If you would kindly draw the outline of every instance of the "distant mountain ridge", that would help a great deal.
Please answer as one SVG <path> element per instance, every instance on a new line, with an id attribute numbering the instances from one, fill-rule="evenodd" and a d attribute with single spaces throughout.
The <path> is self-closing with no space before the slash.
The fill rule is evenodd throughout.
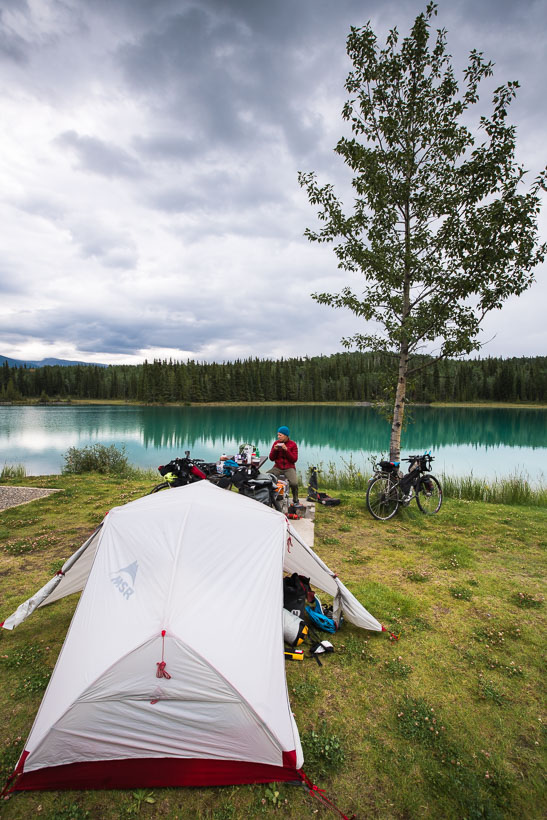
<path id="1" fill-rule="evenodd" d="M 86 366 L 93 365 L 99 367 L 109 367 L 105 364 L 79 361 L 67 360 L 53 358 L 46 358 L 38 361 L 34 360 L 20 360 L 7 357 L 0 355 L 0 366 L 6 363 L 11 367 L 28 367 L 37 368 L 47 366 Z"/>

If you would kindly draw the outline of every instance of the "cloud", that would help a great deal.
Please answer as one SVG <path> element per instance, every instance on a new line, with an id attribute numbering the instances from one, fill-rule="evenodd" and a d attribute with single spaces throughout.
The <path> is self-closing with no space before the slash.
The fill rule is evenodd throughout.
<path id="1" fill-rule="evenodd" d="M 14 275 L 14 271 L 3 266 L 0 270 L 0 293 L 7 297 L 9 295 L 20 294 L 24 294 L 27 290 L 26 286 Z"/>
<path id="2" fill-rule="evenodd" d="M 27 64 L 29 60 L 28 46 L 24 39 L 15 31 L 11 28 L 6 18 L 5 10 L 0 9 L 0 58 L 6 61 L 15 63 L 20 66 Z"/>
<path id="3" fill-rule="evenodd" d="M 117 267 L 131 269 L 137 267 L 138 257 L 137 246 L 131 235 L 105 226 L 93 220 L 82 219 L 72 221 L 69 229 L 72 237 L 79 247 L 83 257 L 93 257 L 109 268 Z"/>
<path id="4" fill-rule="evenodd" d="M 56 139 L 58 145 L 72 148 L 78 159 L 80 168 L 109 178 L 120 177 L 137 178 L 143 176 L 144 172 L 138 160 L 122 148 L 112 143 L 108 143 L 95 137 L 82 136 L 73 130 L 69 130 L 59 135 Z"/>
<path id="5" fill-rule="evenodd" d="M 203 147 L 198 141 L 177 133 L 165 132 L 152 134 L 146 137 L 137 134 L 133 141 L 134 148 L 139 155 L 153 161 L 168 163 L 179 161 L 183 162 L 194 159 L 202 153 Z"/>
<path id="6" fill-rule="evenodd" d="M 255 342 L 261 335 L 262 317 L 244 307 L 239 313 L 239 321 L 235 323 L 232 318 L 233 313 L 220 311 L 213 317 L 209 310 L 192 312 L 192 294 L 188 294 L 186 309 L 165 311 L 164 307 L 139 310 L 136 315 L 121 314 L 109 306 L 72 309 L 68 315 L 52 310 L 22 311 L 9 317 L 4 317 L 2 324 L 12 343 L 18 340 L 22 343 L 31 338 L 54 338 L 61 344 L 74 344 L 79 351 L 94 352 L 102 345 L 105 349 L 127 354 L 135 354 L 144 350 L 165 349 L 194 351 L 197 358 L 206 348 L 215 349 L 221 355 L 228 346 L 247 355 L 259 354 L 267 357 L 271 350 L 271 339 L 265 339 L 262 344 Z M 271 307 L 275 316 L 276 338 L 299 337 L 294 331 L 295 325 L 302 316 L 302 308 L 295 305 L 281 310 Z"/>
<path id="7" fill-rule="evenodd" d="M 307 0 L 261 3 L 251 0 L 95 0 L 88 2 L 2 0 L 0 45 L 5 81 L 0 91 L 5 123 L 0 135 L 2 243 L 0 353 L 15 355 L 32 347 L 34 359 L 63 350 L 63 358 L 105 360 L 171 354 L 211 359 L 251 355 L 282 356 L 340 350 L 339 339 L 359 329 L 351 315 L 313 303 L 310 292 L 339 289 L 348 282 L 330 246 L 309 244 L 302 234 L 317 218 L 297 182 L 297 170 L 315 170 L 322 182 L 331 182 L 349 210 L 353 197 L 348 171 L 332 149 L 347 128 L 340 115 L 346 96 L 344 81 L 350 68 L 344 47 L 349 28 L 371 21 L 381 43 L 392 24 L 404 35 L 421 7 L 413 0 Z M 518 7 L 508 2 L 457 0 L 441 8 L 433 26 L 445 26 L 459 77 L 474 46 L 497 62 L 495 76 L 484 97 L 485 108 L 495 84 L 517 77 L 522 87 L 513 106 L 521 161 L 536 173 L 544 163 L 545 111 L 542 82 L 546 4 L 525 0 Z M 496 337 L 487 353 L 543 352 L 545 346 L 539 309 L 546 287 L 544 266 L 533 289 L 506 308 L 489 319 L 488 334 Z"/>
<path id="8" fill-rule="evenodd" d="M 282 51 L 278 41 L 272 38 L 270 29 L 250 28 L 255 17 L 249 19 L 240 13 L 227 20 L 226 11 L 204 3 L 202 8 L 186 7 L 131 43 L 121 46 L 117 55 L 128 88 L 145 100 L 159 115 L 176 121 L 182 145 L 192 146 L 206 138 L 206 150 L 257 150 L 269 143 L 276 143 L 281 134 L 291 149 L 305 152 L 312 136 L 316 138 L 322 122 L 318 117 L 301 118 L 295 96 L 303 79 L 295 84 L 295 77 L 303 73 L 317 83 L 316 60 L 306 66 L 295 39 L 291 44 L 285 30 Z M 293 11 L 288 29 L 293 31 L 297 17 Z"/>
<path id="9" fill-rule="evenodd" d="M 62 200 L 52 195 L 43 195 L 31 193 L 23 196 L 17 203 L 19 208 L 29 214 L 31 214 L 56 222 L 62 219 L 66 214 L 66 206 Z"/>

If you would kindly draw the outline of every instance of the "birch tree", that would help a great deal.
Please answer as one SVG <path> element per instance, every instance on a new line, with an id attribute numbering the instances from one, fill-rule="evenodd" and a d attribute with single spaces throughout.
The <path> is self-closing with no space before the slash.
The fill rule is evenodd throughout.
<path id="1" fill-rule="evenodd" d="M 346 50 L 354 66 L 344 85 L 350 96 L 341 115 L 351 126 L 352 138 L 341 138 L 335 149 L 351 171 L 354 194 L 353 210 L 347 215 L 331 184 L 320 185 L 314 173 L 299 173 L 299 180 L 313 206 L 318 206 L 319 229 L 304 232 L 310 241 L 333 243 L 339 269 L 358 275 L 360 286 L 344 285 L 339 293 L 314 293 L 313 298 L 327 306 L 347 308 L 375 328 L 342 340 L 347 347 L 388 352 L 394 356 L 394 399 L 389 458 L 399 461 L 404 410 L 408 382 L 425 361 L 418 353 L 434 352 L 430 361 L 469 354 L 482 346 L 478 335 L 487 312 L 501 308 L 507 297 L 520 294 L 532 284 L 534 268 L 543 260 L 547 247 L 539 242 L 537 224 L 541 191 L 546 189 L 546 168 L 527 185 L 527 173 L 516 159 L 516 127 L 508 123 L 508 110 L 519 86 L 514 80 L 494 90 L 490 115 L 477 116 L 474 128 L 470 125 L 472 109 L 479 101 L 479 83 L 493 74 L 493 64 L 473 49 L 460 85 L 456 79 L 444 29 L 431 32 L 431 20 L 437 13 L 436 3 L 430 3 L 401 42 L 397 29 L 390 30 L 384 47 L 380 47 L 370 24 L 350 30 Z"/>

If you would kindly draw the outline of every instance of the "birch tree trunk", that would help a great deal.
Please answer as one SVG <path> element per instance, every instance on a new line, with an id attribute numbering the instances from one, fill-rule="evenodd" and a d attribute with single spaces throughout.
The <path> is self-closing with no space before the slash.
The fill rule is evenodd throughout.
<path id="1" fill-rule="evenodd" d="M 406 394 L 406 377 L 408 366 L 408 351 L 406 346 L 401 351 L 399 361 L 398 379 L 397 384 L 393 415 L 390 442 L 390 461 L 400 461 L 400 449 L 401 437 L 404 414 L 404 405 Z"/>
<path id="2" fill-rule="evenodd" d="M 400 462 L 400 449 L 404 415 L 404 404 L 406 396 L 407 376 L 409 357 L 409 341 L 405 330 L 403 330 L 400 343 L 398 373 L 390 441 L 390 461 Z M 404 205 L 405 253 L 403 292 L 403 298 L 402 322 L 403 329 L 410 312 L 411 258 L 410 248 L 411 232 L 410 206 L 408 195 Z M 407 180 L 408 189 L 410 189 L 409 176 Z"/>

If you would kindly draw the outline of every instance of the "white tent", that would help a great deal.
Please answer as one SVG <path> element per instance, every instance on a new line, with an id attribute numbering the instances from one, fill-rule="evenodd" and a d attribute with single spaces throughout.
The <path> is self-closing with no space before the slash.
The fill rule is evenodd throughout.
<path id="1" fill-rule="evenodd" d="M 282 615 L 283 592 L 282 572 L 297 572 L 311 578 L 311 584 L 334 596 L 336 615 L 367 629 L 383 629 L 290 527 L 284 515 L 263 505 L 205 481 L 142 498 L 110 511 L 101 526 L 65 564 L 61 573 L 4 621 L 3 628 L 12 629 L 37 607 L 84 589 L 17 769 L 13 789 L 111 788 L 225 784 L 298 780 L 303 760 L 298 731 L 291 713 L 285 678 Z"/>

